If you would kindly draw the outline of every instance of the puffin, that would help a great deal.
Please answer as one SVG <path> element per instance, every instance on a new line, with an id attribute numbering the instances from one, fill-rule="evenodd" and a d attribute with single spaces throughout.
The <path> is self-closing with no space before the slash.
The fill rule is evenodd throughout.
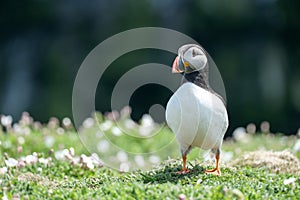
<path id="1" fill-rule="evenodd" d="M 172 73 L 183 73 L 182 81 L 179 88 L 174 93 L 169 100 L 166 107 L 166 122 L 174 134 L 179 145 L 183 161 L 182 170 L 176 173 L 181 174 L 185 174 L 191 171 L 186 166 L 187 153 L 188 154 L 192 148 L 197 147 L 206 150 L 210 150 L 215 156 L 216 164 L 214 169 L 206 170 L 205 173 L 208 174 L 221 175 L 221 171 L 219 165 L 222 144 L 224 136 L 229 124 L 226 106 L 224 99 L 216 92 L 212 89 L 209 83 L 208 72 L 209 74 L 209 65 L 207 53 L 201 46 L 194 44 L 188 44 L 181 46 L 178 50 L 178 55 L 175 59 L 172 66 Z"/>

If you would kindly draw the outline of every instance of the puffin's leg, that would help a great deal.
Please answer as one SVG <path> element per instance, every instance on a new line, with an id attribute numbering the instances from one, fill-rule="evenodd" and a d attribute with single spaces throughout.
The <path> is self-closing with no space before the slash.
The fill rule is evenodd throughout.
<path id="1" fill-rule="evenodd" d="M 208 174 L 213 174 L 219 176 L 221 175 L 221 172 L 219 167 L 220 155 L 220 148 L 218 148 L 215 153 L 216 163 L 216 167 L 214 169 L 210 170 L 206 170 L 205 173 Z"/>
<path id="2" fill-rule="evenodd" d="M 186 151 L 182 151 L 182 157 L 183 163 L 182 170 L 175 173 L 178 174 L 186 174 L 190 172 L 191 171 L 187 169 L 186 165 L 187 153 L 190 151 L 191 147 L 189 147 Z"/>

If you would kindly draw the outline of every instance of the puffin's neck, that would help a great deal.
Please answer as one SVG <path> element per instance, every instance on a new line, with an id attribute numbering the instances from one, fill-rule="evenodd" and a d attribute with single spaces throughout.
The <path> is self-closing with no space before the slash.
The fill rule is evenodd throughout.
<path id="1" fill-rule="evenodd" d="M 191 72 L 193 73 L 184 74 L 181 85 L 187 82 L 190 82 L 204 89 L 209 91 L 214 94 L 221 99 L 225 106 L 226 106 L 226 103 L 223 98 L 210 87 L 208 77 L 208 69 L 206 68 L 204 69 L 199 71 Z"/>
<path id="2" fill-rule="evenodd" d="M 194 83 L 196 85 L 204 89 L 211 91 L 211 90 L 208 79 L 208 71 L 206 70 L 199 70 L 201 71 L 196 71 L 191 73 L 185 74 L 184 74 L 182 82 L 182 84 L 188 82 Z"/>

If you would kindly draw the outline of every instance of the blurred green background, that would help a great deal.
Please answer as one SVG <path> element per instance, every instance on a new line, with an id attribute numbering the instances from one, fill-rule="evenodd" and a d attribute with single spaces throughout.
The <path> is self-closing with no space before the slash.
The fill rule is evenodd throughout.
<path id="1" fill-rule="evenodd" d="M 258 125 L 265 120 L 271 122 L 271 131 L 291 134 L 297 132 L 300 124 L 300 1 L 274 0 L 231 0 L 223 1 L 201 0 L 134 0 L 98 1 L 94 0 L 84 1 L 76 0 L 54 1 L 32 0 L 22 1 L 12 0 L 0 2 L 1 13 L 0 22 L 0 113 L 13 115 L 14 119 L 18 119 L 23 111 L 29 111 L 36 120 L 46 121 L 52 116 L 63 117 L 72 115 L 72 86 L 81 63 L 90 51 L 98 44 L 114 34 L 133 28 L 151 26 L 170 28 L 188 35 L 198 41 L 209 53 L 217 65 L 222 75 L 226 87 L 229 116 L 231 122 L 228 135 L 235 128 L 252 122 Z M 110 111 L 110 96 L 114 85 L 120 76 L 132 67 L 143 63 L 156 62 L 171 65 L 175 56 L 164 52 L 152 50 L 141 50 L 123 55 L 111 65 L 100 85 L 102 89 L 97 91 L 96 108 L 103 112 Z M 158 103 L 165 105 L 171 93 L 164 88 L 149 85 L 139 89 L 133 96 L 130 104 L 133 108 L 132 118 L 138 120 L 151 104 Z"/>

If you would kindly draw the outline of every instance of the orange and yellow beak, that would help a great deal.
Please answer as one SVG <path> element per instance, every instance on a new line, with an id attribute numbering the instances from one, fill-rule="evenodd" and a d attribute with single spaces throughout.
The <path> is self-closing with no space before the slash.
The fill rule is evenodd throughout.
<path id="1" fill-rule="evenodd" d="M 190 65 L 186 62 L 182 62 L 181 58 L 179 57 L 181 56 L 177 56 L 174 61 L 172 67 L 172 73 L 181 73 L 185 71 L 185 68 L 189 66 Z"/>
<path id="2" fill-rule="evenodd" d="M 172 67 L 172 73 L 181 73 L 181 72 L 178 67 L 179 67 L 179 56 L 177 56 L 174 61 Z"/>

